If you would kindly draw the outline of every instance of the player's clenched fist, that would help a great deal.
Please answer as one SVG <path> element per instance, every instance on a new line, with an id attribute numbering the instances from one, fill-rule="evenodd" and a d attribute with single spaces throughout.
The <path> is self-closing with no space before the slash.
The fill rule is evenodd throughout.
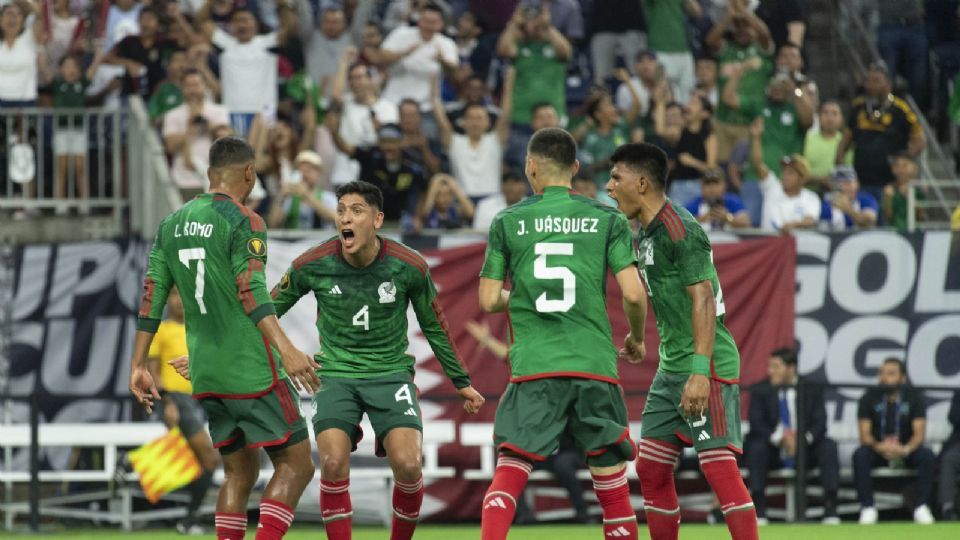
<path id="1" fill-rule="evenodd" d="M 687 418 L 696 418 L 705 414 L 710 393 L 710 383 L 707 376 L 695 374 L 691 374 L 684 387 L 680 405 Z"/>
<path id="2" fill-rule="evenodd" d="M 315 371 L 321 367 L 316 363 L 312 357 L 295 348 L 291 347 L 289 349 L 280 351 L 284 369 L 290 377 L 291 381 L 297 389 L 305 389 L 314 394 L 320 387 L 320 380 Z"/>
<path id="3" fill-rule="evenodd" d="M 464 398 L 464 409 L 469 413 L 473 414 L 477 413 L 485 401 L 485 398 L 471 386 L 467 386 L 458 390 L 458 393 L 463 400 Z"/>
<path id="4" fill-rule="evenodd" d="M 628 333 L 624 340 L 624 345 L 619 352 L 619 357 L 624 360 L 632 364 L 638 364 L 642 362 L 645 356 L 645 346 L 644 342 L 635 340 L 632 335 Z"/>

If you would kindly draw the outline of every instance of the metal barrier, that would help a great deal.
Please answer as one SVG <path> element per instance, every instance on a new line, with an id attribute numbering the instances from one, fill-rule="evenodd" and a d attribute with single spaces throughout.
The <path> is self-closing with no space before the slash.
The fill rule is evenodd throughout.
<path id="1" fill-rule="evenodd" d="M 119 226 L 126 204 L 124 183 L 129 176 L 124 169 L 125 112 L 118 109 L 94 108 L 58 109 L 23 108 L 19 109 L 0 109 L 0 132 L 6 151 L 0 159 L 3 182 L 0 186 L 0 209 L 14 209 L 35 212 L 42 209 L 63 213 L 70 210 L 83 214 L 102 207 L 111 209 Z"/>
<path id="2" fill-rule="evenodd" d="M 152 236 L 162 218 L 182 205 L 182 197 L 170 178 L 168 163 L 158 134 L 151 123 L 142 100 L 134 95 L 124 109 L 89 108 L 67 109 L 44 109 L 38 108 L 0 109 L 0 142 L 6 151 L 0 152 L 0 211 L 19 212 L 27 216 L 38 213 L 110 215 L 112 225 L 104 236 L 114 236 L 135 233 Z"/>

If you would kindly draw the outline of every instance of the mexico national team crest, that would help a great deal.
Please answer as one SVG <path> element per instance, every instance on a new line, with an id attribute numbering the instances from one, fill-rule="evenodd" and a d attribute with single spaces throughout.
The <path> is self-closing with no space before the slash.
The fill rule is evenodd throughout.
<path id="1" fill-rule="evenodd" d="M 642 249 L 644 249 L 644 266 L 650 266 L 654 265 L 654 259 L 653 244 L 649 241 L 645 241 L 641 246 Z"/>
<path id="2" fill-rule="evenodd" d="M 264 257 L 266 254 L 266 243 L 262 240 L 258 238 L 251 238 L 247 243 L 247 248 L 250 253 L 251 254 L 257 257 Z"/>
<path id="3" fill-rule="evenodd" d="M 396 299 L 396 287 L 392 280 L 380 284 L 378 288 L 379 300 L 380 304 L 387 303 L 393 303 Z"/>

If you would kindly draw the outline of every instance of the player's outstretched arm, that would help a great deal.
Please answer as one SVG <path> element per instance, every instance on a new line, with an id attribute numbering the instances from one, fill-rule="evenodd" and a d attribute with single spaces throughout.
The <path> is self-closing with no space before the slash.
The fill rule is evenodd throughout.
<path id="1" fill-rule="evenodd" d="M 689 418 L 702 415 L 707 408 L 707 403 L 709 396 L 710 358 L 712 354 L 716 329 L 716 303 L 711 281 L 705 280 L 686 287 L 687 293 L 691 299 L 691 313 L 694 348 L 692 371 L 691 375 L 684 389 L 681 401 L 681 407 Z"/>
<path id="2" fill-rule="evenodd" d="M 485 400 L 472 386 L 469 376 L 459 357 L 451 337 L 445 316 L 437 298 L 436 289 L 428 271 L 418 282 L 418 286 L 412 289 L 411 303 L 422 331 L 448 378 L 452 381 L 464 403 L 464 409 L 471 414 L 478 412 Z"/>
<path id="3" fill-rule="evenodd" d="M 623 298 L 623 307 L 631 332 L 626 336 L 623 348 L 620 353 L 621 357 L 631 363 L 636 364 L 640 363 L 645 355 L 644 333 L 647 310 L 647 300 L 646 293 L 640 280 L 636 265 L 631 265 L 617 272 L 616 278 L 621 289 Z"/>

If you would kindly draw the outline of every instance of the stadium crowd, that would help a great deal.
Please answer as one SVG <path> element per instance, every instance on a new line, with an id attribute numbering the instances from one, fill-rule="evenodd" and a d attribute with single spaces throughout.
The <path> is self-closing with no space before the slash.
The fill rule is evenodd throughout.
<path id="1" fill-rule="evenodd" d="M 725 0 L 554 1 L 294 0 L 2 0 L 0 107 L 121 107 L 127 97 L 139 94 L 163 138 L 175 184 L 189 196 L 206 188 L 206 153 L 213 140 L 231 133 L 246 137 L 257 150 L 260 184 L 250 204 L 276 228 L 318 228 L 330 223 L 333 186 L 358 178 L 375 180 L 387 195 L 387 218 L 409 231 L 487 226 L 489 217 L 517 197 L 512 182 L 522 173 L 525 145 L 533 131 L 547 126 L 567 126 L 579 141 L 580 188 L 605 202 L 610 152 L 625 141 L 651 141 L 666 150 L 671 161 L 670 194 L 710 229 L 756 227 L 788 233 L 794 229 L 857 230 L 883 225 L 906 229 L 907 195 L 926 141 L 915 111 L 893 92 L 893 75 L 903 75 L 920 103 L 927 103 L 924 62 L 912 62 L 916 40 L 896 38 L 903 25 L 923 21 L 923 2 L 877 1 L 880 50 L 890 66 L 876 62 L 863 77 L 861 95 L 845 104 L 820 94 L 817 83 L 806 74 L 805 2 Z M 51 143 L 58 165 L 51 192 L 57 197 L 90 197 L 85 164 L 90 142 L 80 120 L 60 115 Z M 15 128 L 6 142 L 13 146 L 30 138 Z M 36 189 L 29 177 L 19 190 L 28 198 Z M 931 31 L 931 47 L 942 34 Z"/>

